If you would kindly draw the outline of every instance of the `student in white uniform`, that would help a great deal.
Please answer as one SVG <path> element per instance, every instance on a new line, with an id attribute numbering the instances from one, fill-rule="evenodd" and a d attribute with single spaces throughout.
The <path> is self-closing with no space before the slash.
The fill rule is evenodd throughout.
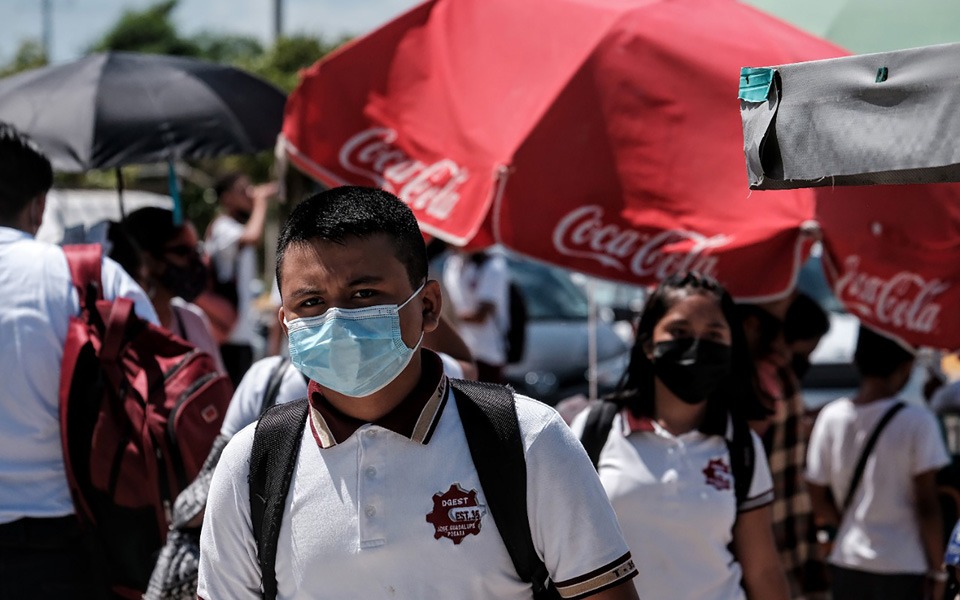
<path id="1" fill-rule="evenodd" d="M 281 317 L 288 335 L 292 362 L 309 378 L 309 410 L 282 517 L 275 562 L 278 598 L 531 598 L 531 588 L 519 576 L 495 524 L 467 444 L 460 413 L 437 354 L 421 347 L 424 333 L 436 328 L 442 304 L 439 283 L 428 279 L 425 244 L 412 212 L 401 200 L 381 190 L 343 186 L 312 196 L 296 207 L 285 224 L 278 246 L 278 279 L 282 297 Z M 525 397 L 516 397 L 517 417 L 526 466 L 529 524 L 533 543 L 560 595 L 567 598 L 636 599 L 630 580 L 636 572 L 612 510 L 592 466 L 569 429 L 552 408 Z M 225 449 L 213 477 L 201 539 L 199 597 L 209 600 L 260 598 L 262 575 L 251 524 L 248 476 L 254 429 L 251 425 L 235 435 Z"/>
<path id="2" fill-rule="evenodd" d="M 833 597 L 839 600 L 903 600 L 925 598 L 942 599 L 948 574 L 942 566 L 944 543 L 936 479 L 938 470 L 950 462 L 935 416 L 925 407 L 902 402 L 897 396 L 909 380 L 914 362 L 914 352 L 891 339 L 861 326 L 854 360 L 862 379 L 854 397 L 834 400 L 819 412 L 809 443 L 806 472 L 820 547 L 831 566 Z M 867 451 L 859 482 L 853 476 Z M 876 431 L 875 446 L 869 450 L 865 447 Z"/>
<path id="3" fill-rule="evenodd" d="M 643 600 L 785 600 L 788 596 L 771 529 L 772 480 L 759 437 L 749 432 L 755 460 L 749 490 L 738 506 L 731 458 L 725 438 L 732 437 L 733 419 L 744 419 L 757 409 L 757 400 L 751 384 L 751 362 L 730 295 L 712 278 L 691 273 L 676 275 L 663 282 L 649 298 L 638 324 L 637 339 L 623 384 L 612 400 L 622 406 L 600 451 L 597 465 L 601 480 L 615 510 L 639 572 L 634 584 Z M 582 436 L 589 410 L 582 413 L 573 421 L 574 433 Z M 747 440 L 744 423 L 739 430 Z"/>

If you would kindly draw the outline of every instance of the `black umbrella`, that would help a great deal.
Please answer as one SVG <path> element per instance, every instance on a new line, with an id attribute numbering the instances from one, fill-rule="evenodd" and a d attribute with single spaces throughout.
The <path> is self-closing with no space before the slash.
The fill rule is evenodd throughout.
<path id="1" fill-rule="evenodd" d="M 273 146 L 282 124 L 285 94 L 274 86 L 236 68 L 184 57 L 116 52 L 89 55 L 74 62 L 28 71 L 0 80 L 0 119 L 31 135 L 48 154 L 56 170 L 73 172 L 137 164 L 260 152 Z"/>

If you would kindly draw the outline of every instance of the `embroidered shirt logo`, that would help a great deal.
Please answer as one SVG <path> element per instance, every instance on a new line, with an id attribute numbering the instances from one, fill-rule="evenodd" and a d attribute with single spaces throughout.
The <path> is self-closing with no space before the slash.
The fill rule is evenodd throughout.
<path id="1" fill-rule="evenodd" d="M 714 458 L 709 461 L 706 467 L 702 471 L 705 476 L 705 483 L 712 486 L 718 490 L 729 490 L 732 486 L 732 476 L 730 467 L 723 458 Z"/>
<path id="2" fill-rule="evenodd" d="M 468 534 L 478 535 L 481 527 L 481 519 L 486 512 L 486 507 L 477 503 L 477 490 L 466 491 L 457 484 L 453 484 L 446 492 L 433 494 L 433 511 L 426 515 L 426 521 L 434 525 L 435 529 L 434 539 L 446 537 L 458 545 Z"/>

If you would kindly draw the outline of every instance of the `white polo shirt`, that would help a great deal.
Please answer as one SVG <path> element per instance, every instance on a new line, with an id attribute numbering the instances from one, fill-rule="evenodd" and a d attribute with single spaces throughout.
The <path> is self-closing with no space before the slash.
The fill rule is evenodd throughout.
<path id="1" fill-rule="evenodd" d="M 927 568 L 913 497 L 913 479 L 916 475 L 948 465 L 949 459 L 936 418 L 926 407 L 909 404 L 892 418 L 881 433 L 865 467 L 861 481 L 843 518 L 828 562 L 839 566 L 875 573 L 925 573 Z M 829 487 L 838 503 L 845 498 L 857 463 L 868 438 L 883 415 L 898 399 L 892 398 L 858 405 L 845 397 L 830 403 L 820 411 L 814 426 L 808 448 L 806 478 L 812 483 Z"/>
<path id="2" fill-rule="evenodd" d="M 221 214 L 211 223 L 207 237 L 204 242 L 204 250 L 215 262 L 218 277 L 223 281 L 235 278 L 238 298 L 237 320 L 227 340 L 230 344 L 251 345 L 256 341 L 257 314 L 254 308 L 251 293 L 253 282 L 257 275 L 256 251 L 253 246 L 239 246 L 239 240 L 244 230 L 244 225 L 226 215 Z"/>
<path id="3" fill-rule="evenodd" d="M 755 467 L 747 499 L 737 507 L 727 444 L 721 436 L 704 434 L 697 429 L 676 437 L 650 419 L 625 418 L 623 412 L 615 417 L 609 437 L 600 454 L 598 474 L 618 517 L 638 570 L 634 583 L 642 600 L 694 599 L 699 600 L 745 600 L 745 594 L 741 586 L 742 570 L 729 548 L 737 514 L 769 504 L 773 499 L 772 481 L 761 440 L 752 432 L 755 457 Z M 578 438 L 582 435 L 588 410 L 575 417 L 571 427 Z"/>
<path id="4" fill-rule="evenodd" d="M 285 508 L 276 563 L 278 598 L 423 598 L 530 599 L 530 586 L 520 581 L 489 511 L 466 441 L 453 395 L 444 376 L 420 413 L 409 437 L 378 425 L 365 423 L 337 444 L 331 424 L 312 406 Z M 517 396 L 517 410 L 528 470 L 527 501 L 533 542 L 564 597 L 582 597 L 623 581 L 636 573 L 606 496 L 582 447 L 553 409 L 529 398 Z M 213 477 L 201 539 L 199 596 L 209 600 L 259 598 L 260 573 L 251 530 L 247 479 L 254 428 L 249 426 L 236 435 L 225 450 Z"/>
<path id="5" fill-rule="evenodd" d="M 60 247 L 35 240 L 28 233 L 0 226 L 0 524 L 26 517 L 56 517 L 72 514 L 74 510 L 65 474 L 60 437 L 59 410 L 60 367 L 70 317 L 79 313 L 79 303 L 64 254 Z M 136 313 L 155 324 L 159 322 L 150 301 L 139 287 L 116 262 L 104 257 L 101 276 L 105 298 L 126 297 L 134 300 Z"/>

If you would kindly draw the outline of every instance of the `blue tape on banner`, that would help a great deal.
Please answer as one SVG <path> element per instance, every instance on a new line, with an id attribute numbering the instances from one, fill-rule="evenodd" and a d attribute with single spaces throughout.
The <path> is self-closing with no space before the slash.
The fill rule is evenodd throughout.
<path id="1" fill-rule="evenodd" d="M 774 79 L 774 69 L 770 68 L 756 68 L 742 67 L 740 75 L 739 93 L 738 95 L 739 99 L 749 102 L 756 103 L 761 103 L 766 102 Z"/>

